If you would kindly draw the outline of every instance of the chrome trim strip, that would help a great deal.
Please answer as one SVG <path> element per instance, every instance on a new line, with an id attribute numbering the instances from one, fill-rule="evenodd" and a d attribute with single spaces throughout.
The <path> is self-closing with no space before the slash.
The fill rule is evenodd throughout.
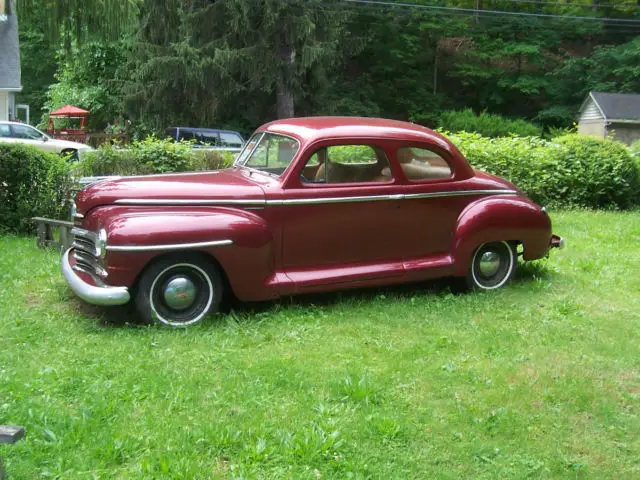
<path id="1" fill-rule="evenodd" d="M 390 200 L 400 200 L 402 196 L 396 195 L 372 195 L 370 196 L 336 197 L 292 199 L 276 200 L 267 200 L 267 206 L 296 205 L 317 204 L 347 203 L 356 202 L 383 201 Z"/>
<path id="2" fill-rule="evenodd" d="M 130 299 L 130 295 L 127 287 L 115 287 L 109 286 L 101 287 L 88 284 L 76 274 L 68 259 L 71 249 L 63 253 L 61 265 L 63 274 L 67 282 L 75 294 L 86 302 L 91 304 L 108 306 L 109 305 L 121 305 L 127 303 Z M 83 271 L 80 266 L 78 270 Z M 87 272 L 90 275 L 94 278 L 91 273 Z"/>
<path id="3" fill-rule="evenodd" d="M 337 197 L 306 198 L 296 199 L 272 200 L 248 200 L 230 199 L 208 200 L 164 199 L 120 199 L 115 201 L 116 204 L 127 205 L 166 205 L 219 206 L 229 205 L 272 206 L 339 203 L 360 202 L 394 200 L 403 200 L 427 198 L 436 198 L 481 195 L 516 195 L 517 191 L 504 189 L 506 190 L 470 190 L 424 193 L 425 194 L 401 194 Z"/>
<path id="4" fill-rule="evenodd" d="M 84 215 L 79 213 L 74 213 L 73 216 L 73 218 L 80 219 L 84 219 Z"/>
<path id="5" fill-rule="evenodd" d="M 459 191 L 437 192 L 422 194 L 410 194 L 404 195 L 404 199 L 411 199 L 434 198 L 466 196 L 479 195 L 516 195 L 518 192 L 514 190 L 465 190 Z"/>
<path id="6" fill-rule="evenodd" d="M 247 200 L 231 199 L 209 200 L 197 200 L 175 199 L 117 199 L 114 203 L 122 205 L 190 205 L 194 206 L 225 205 L 250 205 L 265 206 L 265 200 Z"/>
<path id="7" fill-rule="evenodd" d="M 518 192 L 514 190 L 466 190 L 462 191 L 436 192 L 420 194 L 399 194 L 381 195 L 363 196 L 345 197 L 302 199 L 269 200 L 266 202 L 268 206 L 293 205 L 322 204 L 360 202 L 392 200 L 404 200 L 434 198 L 453 197 L 479 195 L 516 195 Z"/>
<path id="8" fill-rule="evenodd" d="M 232 240 L 219 240 L 221 241 L 216 241 L 192 243 L 161 245 L 151 245 L 147 246 L 135 245 L 113 246 L 107 246 L 108 251 L 134 252 L 149 251 L 172 250 L 188 249 L 213 247 L 230 245 L 234 244 Z"/>

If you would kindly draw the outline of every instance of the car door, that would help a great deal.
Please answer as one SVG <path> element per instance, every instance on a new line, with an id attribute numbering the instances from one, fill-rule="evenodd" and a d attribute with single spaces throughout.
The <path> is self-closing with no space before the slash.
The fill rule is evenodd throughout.
<path id="1" fill-rule="evenodd" d="M 452 240 L 458 217 L 467 205 L 472 197 L 464 195 L 458 189 L 462 183 L 456 181 L 454 165 L 448 153 L 428 144 L 409 143 L 397 145 L 391 155 L 399 166 L 404 182 L 402 189 L 403 200 L 399 215 L 403 224 L 399 231 L 399 239 L 403 245 L 403 254 L 406 272 L 412 277 L 412 271 L 431 270 L 438 267 L 447 268 L 450 264 L 451 258 Z"/>
<path id="2" fill-rule="evenodd" d="M 14 138 L 16 142 L 27 144 L 46 151 L 50 151 L 54 150 L 53 146 L 48 145 L 43 139 L 45 138 L 41 132 L 27 125 L 15 124 L 11 124 L 12 134 L 12 138 Z"/>
<path id="3" fill-rule="evenodd" d="M 284 189 L 280 207 L 283 221 L 282 258 L 284 271 L 301 290 L 318 285 L 336 284 L 381 278 L 404 276 L 401 249 L 394 240 L 396 233 L 400 202 L 396 194 L 398 186 L 391 173 L 387 156 L 381 145 L 365 142 L 318 145 L 292 176 L 290 184 Z"/>

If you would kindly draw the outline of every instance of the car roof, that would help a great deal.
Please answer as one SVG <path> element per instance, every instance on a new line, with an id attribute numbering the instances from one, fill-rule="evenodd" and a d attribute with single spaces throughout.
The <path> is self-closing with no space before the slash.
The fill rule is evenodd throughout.
<path id="1" fill-rule="evenodd" d="M 449 142 L 441 135 L 428 128 L 408 122 L 378 118 L 358 117 L 330 117 L 304 117 L 285 119 L 274 121 L 261 126 L 258 130 L 289 135 L 305 141 L 310 141 L 320 137 L 327 138 L 384 138 L 405 140 L 419 140 L 439 144 L 448 150 Z"/>

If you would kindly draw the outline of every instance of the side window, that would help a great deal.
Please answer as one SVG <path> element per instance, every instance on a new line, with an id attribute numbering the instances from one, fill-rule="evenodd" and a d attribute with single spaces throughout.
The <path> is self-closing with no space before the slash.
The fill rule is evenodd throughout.
<path id="1" fill-rule="evenodd" d="M 5 137 L 11 137 L 11 133 L 9 125 L 5 124 L 0 124 L 0 138 Z"/>
<path id="2" fill-rule="evenodd" d="M 243 142 L 241 138 L 237 135 L 232 133 L 220 132 L 220 141 L 222 146 L 229 147 L 242 147 Z"/>
<path id="3" fill-rule="evenodd" d="M 325 184 L 346 183 L 379 183 L 390 182 L 392 178 L 388 160 L 383 150 L 369 145 L 338 145 L 323 148 L 314 153 L 307 162 L 301 174 L 301 182 L 306 183 L 321 183 Z"/>
<path id="4" fill-rule="evenodd" d="M 13 137 L 23 139 L 28 139 L 37 140 L 42 138 L 42 135 L 36 130 L 32 128 L 26 126 L 20 125 L 12 125 Z"/>
<path id="5" fill-rule="evenodd" d="M 453 172 L 448 162 L 440 155 L 430 150 L 416 147 L 403 147 L 398 149 L 397 154 L 397 158 L 405 176 L 410 181 L 416 181 L 438 179 L 447 179 L 451 177 Z"/>

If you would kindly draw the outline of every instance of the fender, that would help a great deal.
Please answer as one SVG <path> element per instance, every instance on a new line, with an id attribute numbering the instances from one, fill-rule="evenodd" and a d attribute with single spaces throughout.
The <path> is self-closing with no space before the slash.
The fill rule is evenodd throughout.
<path id="1" fill-rule="evenodd" d="M 135 284 L 139 275 L 153 260 L 160 256 L 185 251 L 200 251 L 212 256 L 221 266 L 235 295 L 242 300 L 276 298 L 278 294 L 265 286 L 274 273 L 273 237 L 264 219 L 252 212 L 230 207 L 141 207 L 107 206 L 94 209 L 87 218 L 83 227 L 93 231 L 107 230 L 108 242 L 106 260 L 109 284 L 131 287 Z"/>
<path id="2" fill-rule="evenodd" d="M 551 222 L 547 214 L 537 205 L 522 196 L 495 196 L 482 198 L 468 205 L 462 212 L 458 218 L 453 238 L 452 249 L 452 254 L 456 276 L 463 276 L 467 274 L 473 253 L 478 246 L 484 243 L 492 241 L 517 241 L 523 244 L 524 251 L 523 258 L 528 261 L 544 257 L 548 251 L 551 239 Z"/>

